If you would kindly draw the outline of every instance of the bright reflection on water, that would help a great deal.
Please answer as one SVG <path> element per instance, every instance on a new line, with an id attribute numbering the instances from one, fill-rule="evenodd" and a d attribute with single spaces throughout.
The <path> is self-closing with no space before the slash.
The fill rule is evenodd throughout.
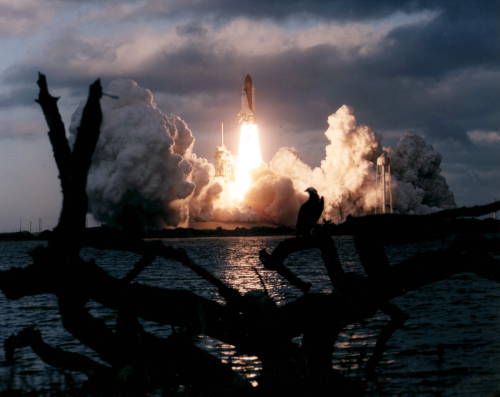
<path id="1" fill-rule="evenodd" d="M 500 320 L 500 291 L 498 285 L 468 274 L 463 274 L 409 293 L 393 301 L 410 315 L 405 327 L 394 334 L 380 365 L 378 382 L 370 383 L 367 395 L 375 396 L 417 395 L 422 396 L 450 396 L 491 395 L 500 390 Z M 264 247 L 271 251 L 282 238 L 276 237 L 173 239 L 164 242 L 186 249 L 195 261 L 241 292 L 263 288 L 257 270 L 274 299 L 281 304 L 301 294 L 274 272 L 264 270 L 258 259 L 258 251 Z M 62 328 L 54 297 L 46 295 L 9 302 L 0 294 L 0 334 L 1 340 L 26 326 L 37 325 L 47 342 L 65 349 L 92 355 L 91 351 L 82 347 Z M 341 333 L 337 342 L 332 364 L 338 370 L 349 376 L 359 376 L 363 365 L 369 356 L 377 334 L 387 322 L 387 318 L 380 314 L 362 324 L 351 324 Z M 188 289 L 208 298 L 222 300 L 212 286 L 181 265 L 171 261 L 158 260 L 140 275 L 139 282 L 162 287 Z M 261 365 L 257 357 L 237 354 L 232 346 L 207 337 L 201 337 L 198 344 L 208 349 L 256 384 Z M 288 262 L 291 268 L 313 284 L 313 291 L 330 291 L 331 287 L 317 252 L 310 251 L 292 255 Z M 124 276 L 138 257 L 128 253 L 87 249 L 82 252 L 86 258 L 93 258 L 104 268 L 117 277 Z M 26 348 L 18 352 L 17 376 L 32 383 L 47 382 L 47 367 Z M 0 242 L 0 270 L 15 265 L 29 264 L 28 250 L 36 246 L 37 242 Z M 337 246 L 346 271 L 361 271 L 351 238 L 337 238 Z M 400 260 L 419 251 L 439 248 L 434 242 L 424 245 L 390 246 L 387 251 L 391 261 Z M 114 313 L 90 302 L 91 313 L 113 325 Z M 170 333 L 170 327 L 161 327 L 149 322 L 144 322 L 146 329 L 163 337 Z M 2 350 L 0 354 L 0 381 L 8 375 Z"/>

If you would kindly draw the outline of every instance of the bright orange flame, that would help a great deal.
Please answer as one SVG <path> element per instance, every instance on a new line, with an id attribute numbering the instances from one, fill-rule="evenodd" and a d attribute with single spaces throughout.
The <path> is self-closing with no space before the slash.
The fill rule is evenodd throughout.
<path id="1" fill-rule="evenodd" d="M 240 127 L 240 138 L 238 155 L 236 161 L 235 180 L 231 189 L 231 195 L 233 200 L 241 200 L 243 199 L 251 184 L 251 172 L 262 164 L 262 160 L 258 130 L 258 126 L 253 123 L 243 122 Z"/>

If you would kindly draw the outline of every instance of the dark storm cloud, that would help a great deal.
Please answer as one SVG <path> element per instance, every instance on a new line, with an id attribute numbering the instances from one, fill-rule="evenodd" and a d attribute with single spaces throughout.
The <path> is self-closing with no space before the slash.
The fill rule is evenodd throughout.
<path id="1" fill-rule="evenodd" d="M 499 11 L 486 7 L 478 9 L 476 5 L 471 3 L 470 8 L 459 9 L 464 13 L 459 13 L 455 7 L 442 13 L 429 23 L 397 28 L 391 32 L 383 43 L 383 47 L 379 54 L 367 62 L 368 71 L 378 73 L 382 72 L 388 75 L 395 74 L 418 78 L 437 78 L 459 69 L 479 65 L 486 67 L 498 67 L 500 56 L 500 42 L 497 38 L 500 32 L 497 18 L 488 12 L 495 13 Z"/>
<path id="2" fill-rule="evenodd" d="M 154 1 L 145 5 L 140 12 L 133 16 L 137 17 L 146 16 L 152 17 L 173 16 L 201 16 L 205 17 L 212 16 L 218 19 L 229 19 L 239 17 L 272 19 L 280 21 L 291 16 L 311 16 L 317 18 L 348 22 L 352 21 L 381 18 L 398 11 L 410 13 L 424 9 L 437 10 L 441 8 L 439 2 L 428 0 L 382 0 L 378 1 L 368 0 L 347 1 L 329 0 L 241 0 L 237 1 L 229 0 L 178 0 L 168 2 Z"/>
<path id="3" fill-rule="evenodd" d="M 40 27 L 42 25 L 50 20 L 50 9 L 55 3 L 51 0 L 46 0 L 46 4 L 43 6 L 39 6 L 36 1 L 30 0 L 23 1 L 10 2 L 5 1 L 0 2 L 0 38 L 6 38 L 27 35 L 37 31 Z"/>
<path id="4" fill-rule="evenodd" d="M 500 199 L 500 190 L 499 186 L 500 176 L 500 169 L 498 169 L 498 154 L 500 150 L 500 144 L 489 144 L 488 147 L 482 147 L 472 144 L 466 144 L 449 139 L 436 145 L 436 149 L 442 154 L 445 161 L 445 174 L 457 197 L 462 205 L 471 205 Z"/>
<path id="5" fill-rule="evenodd" d="M 23 62 L 8 67 L 0 76 L 0 83 L 9 90 L 0 95 L 0 106 L 32 105 L 34 96 L 37 92 L 36 80 L 40 71 L 47 76 L 51 88 L 63 88 L 68 95 L 73 93 L 77 95 L 97 77 L 94 72 L 90 70 L 91 63 L 113 60 L 116 55 L 116 45 L 108 45 L 84 41 L 76 32 L 71 30 L 63 32 L 41 47 L 41 52 L 35 57 L 28 58 Z M 14 93 L 18 94 L 15 98 L 9 99 Z"/>
<path id="6" fill-rule="evenodd" d="M 157 56 L 141 70 L 141 81 L 152 87 L 156 87 L 169 92 L 184 95 L 199 93 L 215 93 L 229 90 L 232 77 L 238 76 L 242 58 L 230 50 L 223 54 L 216 54 L 211 48 L 204 45 L 192 45 L 171 53 Z"/>
<path id="7" fill-rule="evenodd" d="M 37 91 L 34 83 L 31 87 L 23 85 L 17 86 L 11 90 L 4 92 L 0 93 L 0 110 L 4 110 L 11 107 L 22 106 L 33 102 L 37 94 Z"/>
<path id="8" fill-rule="evenodd" d="M 372 1 L 329 2 L 321 1 L 278 1 L 236 2 L 216 0 L 212 1 L 188 1 L 169 3 L 169 8 L 196 9 L 201 15 L 206 8 L 216 12 L 238 13 L 249 16 L 264 14 L 269 15 L 291 13 L 299 9 L 306 9 L 311 13 L 331 16 L 349 13 L 354 19 L 374 15 L 381 15 L 397 10 L 418 10 L 433 5 L 443 11 L 430 22 L 396 28 L 382 41 L 376 51 L 368 55 L 353 54 L 347 59 L 337 54 L 337 49 L 327 45 L 303 50 L 296 49 L 265 56 L 243 56 L 228 50 L 218 53 L 209 43 L 197 41 L 173 53 L 160 54 L 135 76 L 142 81 L 151 82 L 148 86 L 161 88 L 182 95 L 197 92 L 215 92 L 233 89 L 234 80 L 247 71 L 263 77 L 267 91 L 286 95 L 288 101 L 300 103 L 305 95 L 319 103 L 333 101 L 348 101 L 363 105 L 374 98 L 383 110 L 393 108 L 394 102 L 399 105 L 403 96 L 410 107 L 420 106 L 420 96 L 428 95 L 430 89 L 451 74 L 464 69 L 479 68 L 495 69 L 499 67 L 500 45 L 495 9 L 492 2 L 485 1 L 478 5 L 472 2 Z M 83 54 L 86 59 L 99 59 L 112 56 L 114 49 L 99 49 L 67 38 L 53 45 L 58 49 L 54 62 L 39 67 L 54 74 L 54 83 L 63 86 L 83 83 L 81 76 L 85 71 L 68 68 L 68 52 Z M 178 26 L 178 34 L 185 35 L 204 36 L 207 30 L 197 21 Z M 32 66 L 10 73 L 6 81 L 31 79 L 37 68 Z"/>
<path id="9" fill-rule="evenodd" d="M 99 76 L 105 81 L 118 77 L 130 77 L 159 94 L 168 111 L 177 112 L 195 127 L 193 131 L 204 133 L 218 120 L 227 120 L 228 112 L 237 111 L 241 79 L 247 72 L 253 75 L 256 86 L 258 116 L 262 124 L 283 132 L 284 141 L 276 144 L 291 144 L 285 140 L 307 131 L 325 131 L 327 116 L 344 103 L 354 107 L 359 121 L 369 125 L 379 132 L 409 130 L 423 134 L 434 143 L 453 141 L 465 148 L 472 145 L 465 133 L 471 129 L 498 131 L 500 124 L 500 50 L 498 15 L 500 10 L 496 1 L 308 1 L 243 1 L 215 0 L 210 2 L 200 1 L 149 2 L 138 9 L 131 17 L 191 15 L 178 23 L 176 34 L 186 40 L 185 44 L 174 51 L 167 48 L 150 59 L 137 70 L 123 75 L 111 69 L 103 69 Z M 307 14 L 323 21 L 349 22 L 388 17 L 396 12 L 417 12 L 433 9 L 432 18 L 395 28 L 367 51 L 360 47 L 340 48 L 330 44 L 254 53 L 240 52 L 237 43 L 221 48 L 212 41 L 206 23 L 210 16 L 229 19 L 237 17 L 274 19 L 278 25 L 287 16 Z M 78 97 L 84 96 L 88 85 L 95 77 L 89 68 L 75 67 L 78 56 L 88 65 L 105 59 L 112 60 L 116 55 L 116 47 L 85 43 L 75 35 L 68 34 L 50 45 L 50 57 L 10 68 L 3 76 L 3 81 L 13 87 L 12 95 L 0 96 L 0 106 L 23 103 L 32 104 L 33 95 L 28 87 L 33 86 L 38 69 L 46 72 L 53 88 L 62 88 Z M 472 150 L 466 157 L 452 151 L 445 153 L 445 163 L 458 170 L 468 161 L 469 168 L 493 166 L 491 155 L 481 156 L 481 150 Z M 316 139 L 323 139 L 320 133 Z"/>
<path id="10" fill-rule="evenodd" d="M 206 36 L 207 32 L 207 29 L 203 27 L 203 25 L 198 21 L 191 21 L 187 23 L 182 25 L 177 26 L 176 31 L 179 36 L 197 36 L 199 37 Z"/>

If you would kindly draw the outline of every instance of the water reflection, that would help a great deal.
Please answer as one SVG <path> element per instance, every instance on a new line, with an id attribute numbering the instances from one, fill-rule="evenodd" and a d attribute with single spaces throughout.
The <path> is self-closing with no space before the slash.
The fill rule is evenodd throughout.
<path id="1" fill-rule="evenodd" d="M 267 271 L 260 262 L 258 255 L 259 251 L 264 248 L 269 248 L 269 244 L 265 244 L 261 238 L 250 237 L 234 238 L 228 245 L 226 249 L 221 251 L 219 255 L 219 266 L 215 269 L 219 277 L 228 284 L 242 293 L 246 293 L 255 290 L 267 290 L 275 301 L 280 302 L 286 298 L 283 292 L 285 283 L 276 272 Z"/>
<path id="2" fill-rule="evenodd" d="M 462 274 L 409 293 L 393 301 L 411 316 L 408 322 L 392 336 L 379 368 L 379 382 L 371 384 L 367 395 L 380 396 L 406 395 L 410 391 L 415 395 L 467 396 L 474 395 L 491 395 L 500 389 L 500 318 L 500 290 L 497 284 L 469 274 Z M 300 291 L 292 287 L 278 275 L 263 268 L 258 259 L 258 251 L 264 247 L 271 251 L 281 239 L 280 237 L 246 237 L 239 238 L 172 239 L 166 242 L 177 247 L 185 248 L 196 262 L 204 266 L 232 286 L 243 292 L 263 288 L 254 268 L 261 274 L 272 297 L 281 304 L 300 295 Z M 37 325 L 49 343 L 92 356 L 93 352 L 79 344 L 61 325 L 55 298 L 49 294 L 9 302 L 0 293 L 0 336 L 4 338 L 26 326 Z M 374 345 L 375 338 L 387 321 L 384 315 L 378 314 L 362 324 L 350 324 L 341 334 L 337 342 L 333 359 L 333 367 L 349 376 L 358 376 Z M 190 289 L 203 297 L 221 299 L 217 292 L 209 283 L 195 275 L 192 271 L 173 261 L 157 260 L 141 274 L 137 281 L 165 288 Z M 232 346 L 204 336 L 198 343 L 255 382 L 262 367 L 257 357 L 239 354 Z M 331 286 L 317 251 L 312 250 L 291 256 L 288 261 L 291 268 L 305 280 L 313 283 L 314 291 L 331 291 Z M 98 264 L 117 277 L 125 275 L 139 258 L 129 253 L 86 249 L 82 252 L 86 258 L 95 258 Z M 0 242 L 0 269 L 6 269 L 14 265 L 26 265 L 31 261 L 27 252 L 40 243 L 34 242 Z M 28 349 L 20 349 L 18 357 L 17 375 L 39 374 L 39 379 L 45 379 L 46 366 Z M 351 238 L 337 238 L 336 242 L 340 258 L 348 271 L 362 272 Z M 389 247 L 387 251 L 391 260 L 400 260 L 423 248 L 411 246 Z M 92 313 L 113 325 L 114 313 L 91 302 Z M 168 335 L 168 327 L 160 327 L 153 323 L 143 322 L 147 330 L 162 336 Z M 4 365 L 3 352 L 0 348 L 0 380 L 11 370 Z"/>
<path id="3" fill-rule="evenodd" d="M 237 371 L 246 378 L 247 378 L 254 387 L 258 385 L 257 378 L 262 368 L 262 364 L 257 356 L 245 354 L 238 354 L 234 346 L 226 343 L 224 343 L 210 337 L 204 336 L 199 338 L 198 346 L 206 349 L 222 358 L 222 362 L 231 366 L 233 370 Z"/>

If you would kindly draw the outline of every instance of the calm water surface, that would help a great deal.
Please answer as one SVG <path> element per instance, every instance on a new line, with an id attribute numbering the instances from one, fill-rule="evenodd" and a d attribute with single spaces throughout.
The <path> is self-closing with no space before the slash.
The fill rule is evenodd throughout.
<path id="1" fill-rule="evenodd" d="M 405 326 L 394 334 L 378 370 L 378 381 L 369 383 L 368 396 L 494 396 L 500 388 L 500 285 L 469 274 L 460 274 L 451 279 L 433 284 L 394 300 L 410 317 Z M 277 274 L 264 270 L 258 259 L 258 253 L 261 248 L 273 249 L 282 238 L 278 237 L 235 237 L 226 238 L 172 239 L 164 242 L 186 249 L 193 258 L 223 280 L 242 292 L 262 288 L 256 269 L 260 274 L 273 298 L 281 304 L 300 295 Z M 1 340 L 27 326 L 37 326 L 47 342 L 67 350 L 83 352 L 92 356 L 92 351 L 80 346 L 62 327 L 54 296 L 44 295 L 9 301 L 0 293 L 0 336 Z M 388 320 L 382 313 L 361 324 L 354 324 L 344 331 L 338 341 L 333 359 L 334 367 L 349 376 L 360 376 L 360 363 L 371 351 L 377 334 Z M 208 298 L 220 299 L 217 293 L 208 283 L 177 263 L 159 259 L 141 274 L 137 281 L 161 287 L 188 289 Z M 0 352 L 0 382 L 14 378 L 18 385 L 24 382 L 34 386 L 48 382 L 47 367 L 27 348 L 18 351 L 16 357 L 18 364 L 13 370 L 5 365 L 3 351 Z M 313 250 L 291 256 L 288 261 L 291 268 L 312 283 L 314 291 L 330 291 L 331 287 L 317 252 Z M 231 346 L 204 337 L 199 343 L 220 356 L 250 379 L 256 378 L 261 368 L 257 357 L 237 355 Z M 84 257 L 93 258 L 104 268 L 117 277 L 124 276 L 138 257 L 129 253 L 84 249 Z M 31 262 L 27 252 L 40 242 L 0 242 L 0 269 L 6 269 L 14 265 L 24 266 Z M 351 239 L 342 237 L 336 239 L 340 256 L 346 270 L 362 272 Z M 397 261 L 419 251 L 439 248 L 439 243 L 388 247 L 387 252 L 392 261 Z M 113 312 L 90 302 L 91 313 L 112 323 Z M 170 331 L 169 327 L 159 327 L 153 324 L 145 323 L 147 329 L 159 335 L 167 335 Z"/>

